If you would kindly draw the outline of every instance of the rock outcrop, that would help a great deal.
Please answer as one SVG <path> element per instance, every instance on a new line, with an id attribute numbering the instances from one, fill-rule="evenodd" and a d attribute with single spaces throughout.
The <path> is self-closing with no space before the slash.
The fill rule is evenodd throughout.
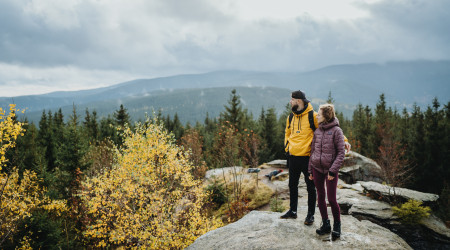
<path id="1" fill-rule="evenodd" d="M 411 249 L 407 243 L 401 238 L 387 229 L 366 220 L 359 221 L 352 216 L 342 215 L 342 234 L 341 238 L 331 242 L 330 235 L 322 236 L 318 236 L 314 230 L 321 225 L 316 221 L 314 226 L 308 226 L 304 225 L 302 220 L 287 220 L 279 219 L 281 213 L 253 211 L 236 222 L 207 233 L 199 238 L 186 249 L 192 250 L 199 249 L 304 249 L 407 249 Z"/>
<path id="2" fill-rule="evenodd" d="M 421 192 L 404 188 L 395 187 L 395 189 L 392 187 L 375 182 L 358 182 L 363 187 L 365 191 L 369 193 L 373 196 L 387 201 L 394 200 L 398 200 L 402 202 L 402 203 L 407 201 L 411 199 L 422 201 L 424 205 L 433 207 L 436 203 L 439 198 L 439 196 L 435 194 Z"/>
<path id="3" fill-rule="evenodd" d="M 286 221 L 278 219 L 281 214 L 266 211 L 262 212 L 253 211 L 237 222 L 208 233 L 198 239 L 189 249 L 315 249 L 320 248 L 381 249 L 408 249 L 412 247 L 416 249 L 440 249 L 444 246 L 450 245 L 450 231 L 440 219 L 433 215 L 421 221 L 421 224 L 413 226 L 402 225 L 394 215 L 388 199 L 382 199 L 390 196 L 393 192 L 389 192 L 389 187 L 373 181 L 358 181 L 353 184 L 347 184 L 341 178 L 338 183 L 337 200 L 341 208 L 343 228 L 343 235 L 340 240 L 333 242 L 323 238 L 318 238 L 314 230 L 320 226 L 320 213 L 316 208 L 316 221 L 313 227 L 305 227 L 302 222 L 307 212 L 307 194 L 305 181 L 302 175 L 298 187 L 298 205 L 299 219 Z M 224 174 L 238 173 L 240 179 L 257 178 L 271 188 L 287 207 L 289 202 L 288 169 L 269 180 L 265 175 L 280 168 L 279 162 L 272 162 L 275 164 L 267 164 L 260 166 L 260 173 L 247 173 L 245 168 L 235 167 L 211 170 L 207 172 L 207 180 L 215 176 L 222 178 Z M 370 177 L 370 173 L 379 173 L 379 166 L 371 160 L 351 151 L 350 157 L 346 157 L 347 167 L 353 169 L 344 175 L 352 180 L 367 179 L 376 179 L 379 177 Z M 439 196 L 396 187 L 397 198 L 403 200 L 414 199 L 423 201 L 425 205 L 435 204 Z M 270 210 L 270 205 L 258 208 L 264 210 Z M 328 213 L 331 218 L 331 211 L 328 207 Z M 342 178 L 342 173 L 338 176 Z"/>
<path id="4" fill-rule="evenodd" d="M 382 179 L 381 167 L 374 161 L 355 152 L 351 151 L 345 156 L 343 165 L 339 171 L 339 178 L 350 184 L 354 183 L 358 181 L 373 181 L 381 183 Z"/>
<path id="5" fill-rule="evenodd" d="M 275 168 L 287 168 L 287 160 L 274 160 L 268 163 L 265 164 Z"/>

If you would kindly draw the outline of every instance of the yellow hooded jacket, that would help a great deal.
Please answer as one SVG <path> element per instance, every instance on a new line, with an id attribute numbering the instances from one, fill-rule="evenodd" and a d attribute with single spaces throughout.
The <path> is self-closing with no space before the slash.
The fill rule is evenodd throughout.
<path id="1" fill-rule="evenodd" d="M 290 155 L 297 156 L 310 156 L 311 146 L 314 134 L 314 131 L 311 129 L 308 117 L 308 112 L 314 109 L 309 102 L 308 105 L 304 111 L 300 114 L 294 114 L 293 118 L 289 127 L 289 115 L 286 120 L 285 137 L 285 151 L 290 153 Z M 314 111 L 313 115 L 314 119 L 315 128 L 318 128 L 317 114 L 318 113 Z M 348 140 L 344 135 L 344 141 L 348 143 Z"/>
<path id="2" fill-rule="evenodd" d="M 313 108 L 310 102 L 304 111 L 300 114 L 294 114 L 293 118 L 289 127 L 289 115 L 286 120 L 285 139 L 285 151 L 290 153 L 290 155 L 297 156 L 310 156 L 311 147 L 314 131 L 311 129 L 308 117 L 308 112 L 314 109 Z M 316 128 L 318 128 L 317 114 L 318 113 L 314 112 L 314 123 Z"/>

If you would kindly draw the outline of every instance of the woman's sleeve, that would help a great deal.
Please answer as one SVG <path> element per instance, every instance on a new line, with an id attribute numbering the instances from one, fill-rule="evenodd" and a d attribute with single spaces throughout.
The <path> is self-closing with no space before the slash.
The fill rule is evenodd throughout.
<path id="1" fill-rule="evenodd" d="M 335 176 L 338 172 L 343 163 L 345 155 L 345 147 L 344 136 L 342 130 L 343 129 L 338 128 L 335 132 L 334 140 L 334 144 L 337 154 L 335 159 L 330 169 L 328 171 L 333 173 L 329 175 Z"/>

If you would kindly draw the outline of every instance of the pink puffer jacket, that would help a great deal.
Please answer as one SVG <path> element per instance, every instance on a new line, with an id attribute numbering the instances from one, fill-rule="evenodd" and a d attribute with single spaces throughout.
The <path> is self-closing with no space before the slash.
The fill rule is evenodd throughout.
<path id="1" fill-rule="evenodd" d="M 311 146 L 311 154 L 309 162 L 309 167 L 308 169 L 309 173 L 312 173 L 312 168 L 324 174 L 331 172 L 329 175 L 336 176 L 343 162 L 345 154 L 345 147 L 344 136 L 342 130 L 339 126 L 339 122 L 337 117 L 330 122 L 326 124 L 322 123 L 319 126 L 319 128 L 315 130 L 313 140 Z"/>

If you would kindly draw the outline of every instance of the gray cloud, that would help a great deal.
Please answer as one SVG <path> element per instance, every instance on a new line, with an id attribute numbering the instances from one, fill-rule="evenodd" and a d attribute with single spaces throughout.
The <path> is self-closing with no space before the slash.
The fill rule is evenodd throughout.
<path id="1" fill-rule="evenodd" d="M 368 17 L 341 20 L 321 19 L 301 12 L 296 18 L 279 20 L 275 19 L 243 20 L 230 9 L 226 10 L 210 1 L 202 0 L 176 1 L 126 1 L 114 4 L 107 1 L 82 0 L 78 1 L 50 1 L 9 0 L 0 2 L 0 65 L 13 65 L 38 74 L 40 68 L 44 74 L 40 78 L 51 79 L 52 68 L 71 67 L 71 71 L 85 74 L 79 80 L 85 80 L 89 76 L 99 76 L 113 84 L 115 79 L 131 77 L 150 77 L 182 73 L 202 72 L 227 69 L 280 71 L 309 70 L 333 64 L 429 59 L 434 60 L 450 60 L 450 16 L 444 12 L 450 8 L 450 2 L 445 0 L 422 1 L 410 1 L 390 0 L 359 4 L 359 8 L 370 13 Z M 33 82 L 33 77 L 5 75 L 0 68 L 0 87 L 12 81 L 16 84 Z M 101 79 L 92 78 L 91 83 Z M 89 74 L 90 69 L 98 72 Z M 58 75 L 60 83 L 65 83 Z"/>

